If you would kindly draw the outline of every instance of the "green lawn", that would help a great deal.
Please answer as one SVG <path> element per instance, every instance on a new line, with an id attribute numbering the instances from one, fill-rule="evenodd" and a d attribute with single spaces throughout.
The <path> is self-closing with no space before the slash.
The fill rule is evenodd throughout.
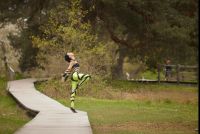
<path id="1" fill-rule="evenodd" d="M 107 88 L 100 91 L 95 90 L 95 84 L 92 89 L 97 92 L 91 92 L 84 89 L 82 91 L 78 91 L 75 103 L 76 105 L 76 109 L 87 111 L 92 128 L 94 134 L 194 134 L 198 133 L 194 130 L 198 127 L 198 91 L 196 86 L 189 86 L 164 84 L 153 84 L 135 83 L 123 81 L 113 81 L 107 83 Z M 56 88 L 54 92 L 51 81 L 37 84 L 37 88 L 41 91 L 57 100 L 66 106 L 70 106 L 69 95 L 63 96 L 63 94 L 69 94 L 67 89 L 64 89 L 62 85 L 58 88 L 59 87 L 54 85 Z M 134 98 L 126 97 L 115 97 L 119 94 L 125 94 Z M 101 94 L 108 94 L 113 96 L 111 98 L 107 95 L 100 95 Z M 99 95 L 93 95 L 94 93 L 98 93 Z M 54 84 L 59 82 L 53 81 Z M 83 86 L 83 88 L 89 87 L 87 86 Z M 52 88 L 49 90 L 50 86 Z M 56 94 L 55 92 L 59 92 Z"/>
<path id="2" fill-rule="evenodd" d="M 6 90 L 6 80 L 4 78 L 0 78 L 0 134 L 12 134 L 18 129 L 21 127 L 31 119 L 26 115 L 25 110 L 24 110 L 20 108 L 19 107 L 11 96 L 9 95 L 8 94 Z"/>
<path id="3" fill-rule="evenodd" d="M 90 98 L 82 97 L 78 97 L 76 101 L 76 105 L 77 109 L 87 111 L 89 116 L 90 123 L 91 123 L 94 134 L 139 134 L 137 133 L 146 134 L 196 134 L 195 129 L 197 128 L 198 116 L 198 110 L 197 105 L 191 104 L 183 104 L 167 102 L 168 101 L 162 102 L 141 101 L 119 100 L 111 100 Z M 69 106 L 69 101 L 61 99 L 62 100 L 58 100 L 65 105 Z"/>
<path id="4" fill-rule="evenodd" d="M 135 91 L 173 91 L 171 90 L 176 91 L 180 91 L 178 92 L 184 91 L 189 92 L 193 92 L 197 93 L 198 92 L 197 87 L 197 85 L 192 86 L 190 85 L 187 86 L 187 85 L 170 84 L 166 83 L 161 84 L 157 83 L 140 83 L 129 81 L 122 80 L 119 80 L 115 81 L 111 81 L 107 83 L 110 85 L 112 85 L 112 88 L 119 90 L 134 92 Z"/>

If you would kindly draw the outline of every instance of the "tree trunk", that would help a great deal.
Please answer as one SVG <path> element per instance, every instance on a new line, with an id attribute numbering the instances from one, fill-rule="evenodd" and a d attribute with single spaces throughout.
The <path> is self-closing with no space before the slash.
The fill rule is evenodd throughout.
<path id="1" fill-rule="evenodd" d="M 125 78 L 123 74 L 123 66 L 124 60 L 126 53 L 125 55 L 126 50 L 123 46 L 119 46 L 118 52 L 119 56 L 117 60 L 117 62 L 113 69 L 112 74 L 112 78 L 115 79 L 124 79 Z"/>
<path id="2" fill-rule="evenodd" d="M 7 79 L 8 77 L 8 67 L 6 54 L 6 50 L 4 45 L 1 41 L 0 43 L 2 44 L 0 44 L 2 51 L 3 55 L 3 59 L 5 70 L 5 75 Z"/>

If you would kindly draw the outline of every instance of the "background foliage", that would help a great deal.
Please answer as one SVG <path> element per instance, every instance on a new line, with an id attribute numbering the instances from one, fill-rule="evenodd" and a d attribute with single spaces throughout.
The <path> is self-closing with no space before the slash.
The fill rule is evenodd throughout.
<path id="1" fill-rule="evenodd" d="M 21 71 L 30 72 L 33 74 L 44 72 L 44 75 L 48 75 L 50 69 L 53 75 L 58 75 L 66 66 L 63 62 L 63 57 L 64 53 L 71 51 L 75 53 L 80 60 L 83 71 L 97 75 L 118 79 L 124 77 L 124 63 L 128 62 L 132 64 L 137 63 L 147 66 L 151 70 L 155 69 L 158 63 L 164 63 L 166 59 L 170 59 L 175 64 L 187 64 L 192 65 L 197 64 L 198 46 L 198 42 L 197 38 L 198 34 L 197 26 L 198 18 L 198 0 L 193 0 L 189 1 L 185 0 L 176 0 L 172 1 L 168 0 L 157 1 L 139 0 L 109 0 L 76 0 L 72 1 L 66 0 L 39 0 L 35 1 L 25 0 L 20 1 L 12 0 L 8 2 L 2 1 L 0 3 L 1 10 L 0 17 L 2 27 L 9 22 L 17 23 L 21 31 L 20 36 L 10 35 L 11 45 L 22 54 L 19 60 Z"/>

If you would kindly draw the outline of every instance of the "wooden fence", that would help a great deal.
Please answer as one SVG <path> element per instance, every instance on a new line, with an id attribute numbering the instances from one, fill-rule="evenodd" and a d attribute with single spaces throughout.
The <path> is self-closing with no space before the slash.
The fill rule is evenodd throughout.
<path id="1" fill-rule="evenodd" d="M 193 70 L 191 71 L 195 72 L 196 82 L 198 81 L 198 66 L 194 66 L 182 65 L 179 64 L 175 65 L 158 64 L 157 70 L 158 72 L 158 78 L 157 76 L 159 84 L 161 81 L 161 73 L 164 68 L 165 70 L 167 66 L 170 67 L 171 67 L 171 69 L 175 70 L 176 77 L 175 80 L 171 80 L 174 82 L 180 83 L 181 81 L 181 75 L 180 75 L 182 70 Z"/>

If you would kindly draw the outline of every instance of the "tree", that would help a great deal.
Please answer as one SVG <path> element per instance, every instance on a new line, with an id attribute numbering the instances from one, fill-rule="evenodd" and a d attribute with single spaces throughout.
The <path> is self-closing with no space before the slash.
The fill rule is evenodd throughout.
<path id="1" fill-rule="evenodd" d="M 109 76 L 110 69 L 112 65 L 112 60 L 110 57 L 111 53 L 109 47 L 111 46 L 106 45 L 106 42 L 98 40 L 98 35 L 92 31 L 91 24 L 83 19 L 88 12 L 87 10 L 83 11 L 79 0 L 74 1 L 61 3 L 58 5 L 48 13 L 49 17 L 48 22 L 40 27 L 40 31 L 41 33 L 36 36 L 32 36 L 32 41 L 35 46 L 39 49 L 38 59 L 43 66 L 45 66 L 44 57 L 55 56 L 61 61 L 66 52 L 73 52 L 81 59 L 80 63 L 82 64 L 81 68 L 87 72 L 100 76 L 105 76 L 103 77 Z M 52 64 L 52 61 L 47 61 L 48 63 Z M 111 43 L 108 44 L 111 45 Z"/>
<path id="2" fill-rule="evenodd" d="M 4 43 L 0 41 L 1 50 L 2 54 L 2 57 L 0 57 L 2 59 L 4 66 L 5 72 L 5 76 L 8 76 L 8 66 L 6 54 L 6 50 L 4 45 L 6 45 Z"/>
<path id="3" fill-rule="evenodd" d="M 85 0 L 86 7 L 91 6 L 95 7 L 90 13 L 87 17 L 87 19 L 94 23 L 95 18 L 99 18 L 104 24 L 104 26 L 109 34 L 111 39 L 120 47 L 118 49 L 126 47 L 127 49 L 126 55 L 121 54 L 122 51 L 118 51 L 120 55 L 132 57 L 138 57 L 151 68 L 155 68 L 157 65 L 157 63 L 163 62 L 167 58 L 169 58 L 176 63 L 189 64 L 195 64 L 196 62 L 195 57 L 197 57 L 197 52 L 195 48 L 190 46 L 197 46 L 197 16 L 198 2 L 195 0 L 190 1 L 184 0 L 168 1 L 170 0 L 159 1 L 139 0 L 141 1 L 133 0 L 118 0 L 117 2 L 113 0 L 105 1 L 107 0 L 97 0 L 92 3 L 91 2 L 87 4 L 87 0 Z M 119 73 L 123 70 L 118 70 Z"/>
<path id="4" fill-rule="evenodd" d="M 42 53 L 38 54 L 39 51 L 45 54 L 47 50 L 55 53 L 59 52 L 63 54 L 66 50 L 75 51 L 81 55 L 81 50 L 89 50 L 93 52 L 95 47 L 100 48 L 105 50 L 108 46 L 107 43 L 113 45 L 111 41 L 115 42 L 112 50 L 116 52 L 117 57 L 111 65 L 114 78 L 120 78 L 123 74 L 123 70 L 122 65 L 125 57 L 129 57 L 129 59 L 136 58 L 146 64 L 150 68 L 156 68 L 157 64 L 163 62 L 166 58 L 170 58 L 172 62 L 183 64 L 195 64 L 198 51 L 197 52 L 198 43 L 197 38 L 198 34 L 197 29 L 197 18 L 198 0 L 176 0 L 172 1 L 168 0 L 157 1 L 141 0 L 118 0 L 117 2 L 114 0 L 73 0 L 75 1 L 64 0 L 54 1 L 56 0 L 44 1 L 40 0 L 36 1 L 22 0 L 24 1 L 11 1 L 8 3 L 1 3 L 0 6 L 8 8 L 1 8 L 4 14 L 0 14 L 0 18 L 5 21 L 13 17 L 5 17 L 5 15 L 10 16 L 14 15 L 12 10 L 16 12 L 16 18 L 30 16 L 27 20 L 27 24 L 26 37 L 31 47 L 24 47 L 26 48 L 35 49 L 34 55 L 41 58 Z M 30 42 L 30 36 L 32 36 L 33 42 Z M 34 43 L 38 48 L 33 47 Z M 36 60 L 39 58 L 31 58 Z M 25 14 L 22 13 L 27 10 Z M 22 45 L 21 48 L 26 45 Z"/>
<path id="5" fill-rule="evenodd" d="M 19 61 L 20 63 L 20 67 L 22 71 L 25 71 L 34 67 L 38 66 L 37 60 L 36 62 L 36 57 L 38 50 L 37 48 L 33 47 L 30 36 L 34 35 L 39 34 L 39 29 L 38 29 L 40 25 L 46 22 L 46 18 L 47 18 L 46 12 L 55 5 L 56 1 L 54 0 L 49 1 L 47 0 L 32 0 L 34 1 L 26 0 L 12 0 L 6 1 L 4 0 L 0 2 L 0 7 L 1 11 L 0 18 L 1 25 L 2 27 L 8 23 L 6 22 L 11 22 L 18 25 L 19 29 L 21 29 L 21 35 L 19 36 L 14 35 L 10 34 L 9 38 L 13 47 L 21 52 L 21 57 Z"/>

